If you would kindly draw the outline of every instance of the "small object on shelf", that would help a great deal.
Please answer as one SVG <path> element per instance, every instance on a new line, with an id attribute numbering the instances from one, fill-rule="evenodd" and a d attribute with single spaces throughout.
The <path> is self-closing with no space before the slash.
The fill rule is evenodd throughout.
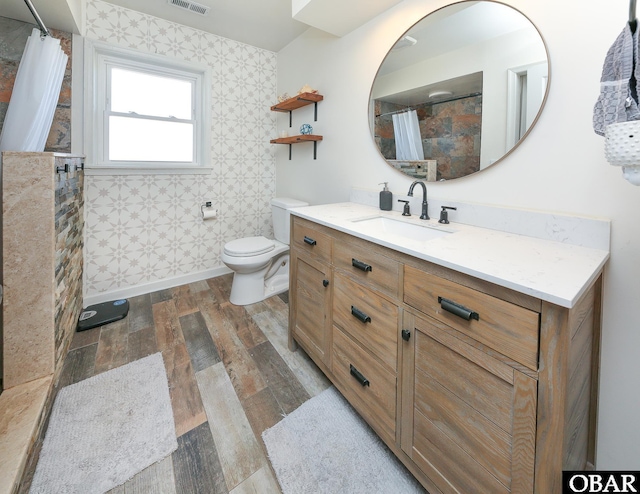
<path id="1" fill-rule="evenodd" d="M 278 96 L 278 101 L 281 103 L 291 98 L 290 97 L 286 92 L 281 95 Z"/>
<path id="2" fill-rule="evenodd" d="M 285 138 L 288 137 L 288 132 L 285 130 L 281 130 L 279 134 L 280 139 L 281 138 Z"/>
<path id="3" fill-rule="evenodd" d="M 307 84 L 303 85 L 298 92 L 299 95 L 305 93 L 317 94 L 318 92 L 318 90 L 312 88 Z"/>
<path id="4" fill-rule="evenodd" d="M 309 124 L 305 124 L 302 124 L 300 128 L 300 133 L 303 135 L 311 135 L 313 130 L 312 126 Z"/>

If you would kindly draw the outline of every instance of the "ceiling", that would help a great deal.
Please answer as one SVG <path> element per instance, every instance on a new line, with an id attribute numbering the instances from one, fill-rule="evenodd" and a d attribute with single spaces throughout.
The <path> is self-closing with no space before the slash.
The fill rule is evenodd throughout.
<path id="1" fill-rule="evenodd" d="M 442 56 L 466 46 L 478 44 L 519 30 L 532 28 L 530 21 L 514 9 L 496 2 L 467 2 L 454 4 L 434 12 L 413 26 L 391 49 L 380 68 L 377 77 L 383 77 L 411 66 Z M 376 97 L 376 99 L 404 106 L 412 106 L 426 102 L 438 102 L 447 101 L 447 97 L 433 99 L 428 95 L 435 91 L 449 91 L 453 93 L 452 99 L 473 94 L 482 93 L 483 83 L 482 71 L 392 94 Z M 406 35 L 413 39 L 413 44 L 404 41 Z"/>
<path id="2" fill-rule="evenodd" d="M 109 0 L 109 3 L 205 31 L 254 46 L 277 52 L 305 31 L 310 25 L 327 32 L 341 36 L 363 24 L 402 0 L 297 0 L 191 0 L 210 9 L 207 15 L 201 15 L 170 5 L 167 0 Z M 86 0 L 32 0 L 33 4 L 47 27 L 80 34 L 82 5 Z M 0 0 L 0 16 L 35 23 L 23 0 Z M 292 14 L 292 1 L 295 5 L 295 19 Z"/>
<path id="3" fill-rule="evenodd" d="M 531 29 L 532 25 L 530 21 L 515 9 L 496 2 L 468 2 L 455 4 L 439 10 L 426 17 L 415 25 L 406 33 L 417 41 L 414 45 L 391 51 L 385 60 L 380 75 L 387 74 L 416 63 L 416 60 L 428 60 L 463 47 L 481 43 L 523 29 Z"/>
<path id="4" fill-rule="evenodd" d="M 78 33 L 73 12 L 67 0 L 31 0 L 46 27 L 65 31 Z M 24 1 L 25 0 L 0 0 L 0 16 L 18 20 L 35 24 L 34 19 Z"/>

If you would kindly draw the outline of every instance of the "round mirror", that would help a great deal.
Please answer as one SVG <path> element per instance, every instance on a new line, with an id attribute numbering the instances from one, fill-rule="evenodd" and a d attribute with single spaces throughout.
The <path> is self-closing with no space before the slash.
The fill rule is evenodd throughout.
<path id="1" fill-rule="evenodd" d="M 448 180 L 463 177 L 482 170 L 504 158 L 524 139 L 537 119 L 545 102 L 549 83 L 549 66 L 546 46 L 536 27 L 520 12 L 509 6 L 494 1 L 462 1 L 437 10 L 414 25 L 395 43 L 381 64 L 372 86 L 370 100 L 370 126 L 375 143 L 386 162 L 409 177 L 429 181 Z"/>

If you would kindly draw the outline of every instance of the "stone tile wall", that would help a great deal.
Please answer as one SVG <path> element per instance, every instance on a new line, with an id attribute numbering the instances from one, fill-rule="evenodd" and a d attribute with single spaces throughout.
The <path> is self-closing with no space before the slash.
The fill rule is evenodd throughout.
<path id="1" fill-rule="evenodd" d="M 4 296 L 3 300 L 4 334 L 4 388 L 8 389 L 45 376 L 57 376 L 61 368 L 62 359 L 71 340 L 82 305 L 83 213 L 82 188 L 82 172 L 68 173 L 56 173 L 56 166 L 78 165 L 82 158 L 41 153 L 4 152 L 2 156 L 3 164 L 2 186 L 3 200 L 3 236 Z"/>
<path id="2" fill-rule="evenodd" d="M 83 272 L 83 257 L 84 197 L 83 193 L 84 177 L 84 171 L 77 170 L 67 173 L 58 173 L 55 188 L 55 309 L 55 369 L 60 368 L 69 343 L 72 339 L 83 304 L 82 276 Z M 81 164 L 83 160 L 77 157 L 69 158 L 57 157 L 56 165 L 70 164 L 72 169 Z"/>
<path id="3" fill-rule="evenodd" d="M 419 105 L 411 108 L 417 110 L 425 160 L 437 160 L 437 180 L 454 178 L 467 175 L 480 169 L 480 145 L 482 114 L 482 95 L 440 103 Z M 375 118 L 375 140 L 384 157 L 392 160 L 396 159 L 395 150 L 395 142 L 391 112 L 405 110 L 406 106 L 376 101 L 375 114 L 380 116 Z"/>
<path id="4" fill-rule="evenodd" d="M 22 57 L 28 36 L 36 25 L 0 16 L 0 132 L 2 127 L 13 88 L 19 64 Z M 71 131 L 70 127 L 71 105 L 71 33 L 50 29 L 52 36 L 60 40 L 62 48 L 69 57 L 66 68 L 61 91 L 51 130 L 45 146 L 45 151 L 62 152 L 71 152 Z"/>

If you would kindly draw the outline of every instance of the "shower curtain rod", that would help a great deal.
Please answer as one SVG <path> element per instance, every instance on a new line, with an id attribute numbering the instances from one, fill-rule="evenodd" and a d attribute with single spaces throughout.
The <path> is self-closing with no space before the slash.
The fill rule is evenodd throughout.
<path id="1" fill-rule="evenodd" d="M 31 13 L 35 19 L 39 27 L 42 36 L 50 36 L 50 33 L 44 24 L 30 0 L 24 0 Z M 635 4 L 635 0 L 633 0 Z"/>
<path id="2" fill-rule="evenodd" d="M 443 100 L 438 100 L 425 103 L 422 105 L 432 105 L 436 104 L 445 103 L 458 100 L 482 95 L 482 92 L 474 92 L 476 93 L 471 93 L 455 97 L 442 99 Z M 397 110 L 374 115 L 375 117 L 379 117 L 401 113 L 415 109 L 411 106 L 408 106 L 404 109 Z"/>

